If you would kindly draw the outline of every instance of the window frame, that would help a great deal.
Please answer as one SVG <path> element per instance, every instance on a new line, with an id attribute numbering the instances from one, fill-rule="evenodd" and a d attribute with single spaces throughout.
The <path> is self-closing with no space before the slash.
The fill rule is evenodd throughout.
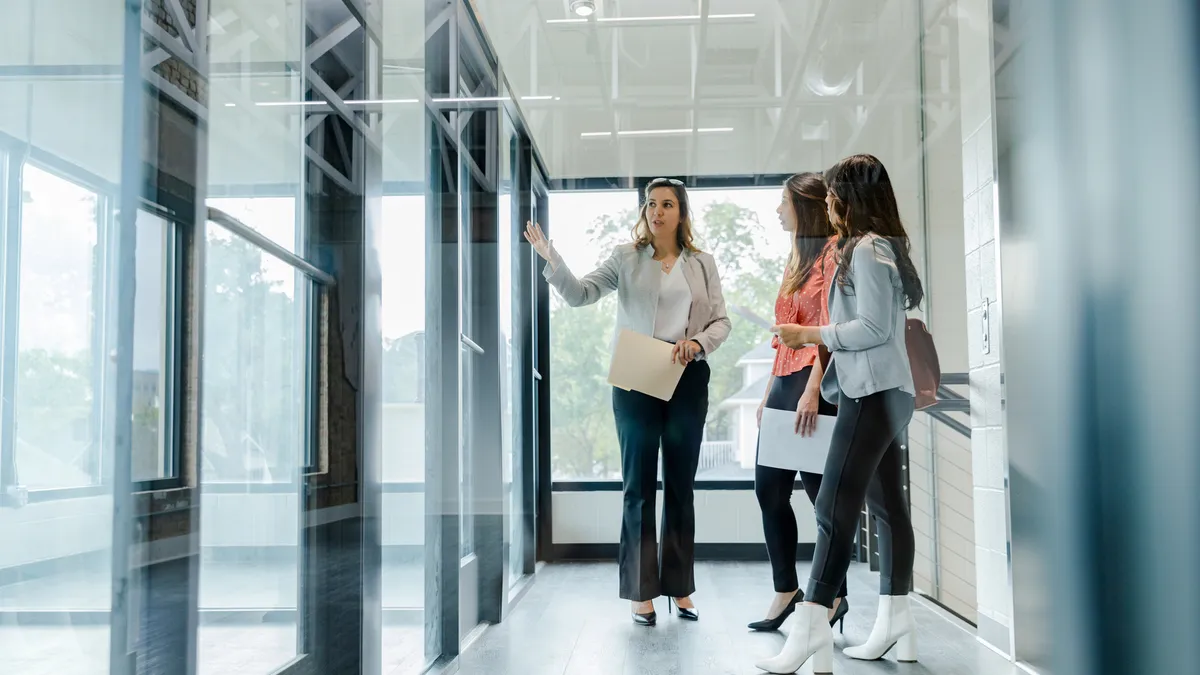
<path id="1" fill-rule="evenodd" d="M 16 377 L 20 312 L 19 301 L 10 301 L 10 295 L 20 293 L 20 242 L 24 224 L 22 205 L 23 183 L 22 176 L 27 164 L 96 195 L 97 259 L 98 269 L 92 269 L 95 324 L 91 338 L 95 354 L 106 354 L 116 347 L 111 329 L 116 269 L 117 187 L 103 178 L 40 149 L 19 142 L 0 133 L 0 235 L 3 239 L 3 250 L 0 254 L 0 290 L 4 295 L 4 305 L 0 312 L 0 382 L 5 400 L 0 411 L 0 505 L 18 505 L 102 495 L 111 491 L 113 479 L 106 470 L 112 460 L 111 450 L 101 442 L 96 446 L 97 461 L 92 484 L 84 486 L 30 489 L 19 482 L 15 436 Z M 158 491 L 184 487 L 183 417 L 186 411 L 182 381 L 185 340 L 183 330 L 188 281 L 184 278 L 190 240 L 181 229 L 190 226 L 186 208 L 168 208 L 160 204 L 164 195 L 146 195 L 140 204 L 148 213 L 167 221 L 164 319 L 166 323 L 162 365 L 164 391 L 161 396 L 163 476 L 148 480 L 130 480 L 133 492 Z M 112 404 L 106 387 L 115 374 L 108 358 L 94 364 L 94 415 L 98 415 L 99 437 L 104 439 Z"/>
<path id="2" fill-rule="evenodd" d="M 160 452 L 163 456 L 164 475 L 151 479 L 140 480 L 130 477 L 133 492 L 150 492 L 184 488 L 184 413 L 186 409 L 185 388 L 182 381 L 185 371 L 185 350 L 184 325 L 189 281 L 186 277 L 187 262 L 194 240 L 184 233 L 183 229 L 192 227 L 191 219 L 180 216 L 193 212 L 190 208 L 173 209 L 159 204 L 164 200 L 161 196 L 155 200 L 143 199 L 139 209 L 164 221 L 167 227 L 164 249 L 165 271 L 163 319 L 165 330 L 161 368 L 163 389 L 160 407 L 162 434 Z M 116 223 L 115 211 L 110 209 L 109 214 L 114 227 Z M 108 274 L 110 283 L 114 282 L 113 274 Z"/>
<path id="3" fill-rule="evenodd" d="M 107 309 L 107 234 L 111 219 L 112 191 L 105 181 L 44 152 L 29 147 L 23 156 L 15 152 L 7 152 L 5 190 L 7 200 L 3 259 L 5 288 L 4 309 L 4 344 L 3 361 L 5 406 L 3 422 L 0 427 L 6 472 L 4 480 L 6 495 L 12 494 L 21 503 L 34 503 L 94 496 L 105 494 L 111 489 L 111 481 L 105 478 L 109 449 L 103 443 L 108 422 L 105 393 L 108 362 L 97 357 L 93 363 L 93 412 L 99 441 L 93 450 L 97 464 L 88 485 L 31 489 L 20 481 L 16 440 L 17 371 L 19 358 L 21 239 L 24 228 L 23 189 L 25 168 L 32 167 L 96 195 L 95 218 L 97 246 L 100 250 L 99 270 L 93 265 L 91 297 L 94 313 L 97 304 Z M 103 355 L 106 343 L 107 316 L 97 312 L 90 337 L 94 354 Z"/>

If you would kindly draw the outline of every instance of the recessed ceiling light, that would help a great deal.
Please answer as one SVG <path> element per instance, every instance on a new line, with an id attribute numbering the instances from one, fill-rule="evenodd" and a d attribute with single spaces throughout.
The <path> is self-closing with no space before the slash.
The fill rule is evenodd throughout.
<path id="1" fill-rule="evenodd" d="M 570 4 L 571 11 L 578 16 L 583 17 L 588 17 L 594 14 L 596 9 L 595 2 L 592 0 L 572 0 Z"/>
<path id="2" fill-rule="evenodd" d="M 668 23 L 697 23 L 703 18 L 699 15 L 662 15 L 659 16 L 600 17 L 594 20 L 599 24 L 611 25 L 634 24 L 651 22 Z M 756 14 L 750 13 L 740 13 L 738 14 L 711 14 L 707 17 L 710 22 L 723 21 L 752 20 L 756 18 Z M 546 24 L 574 24 L 585 23 L 584 19 L 569 18 L 565 19 L 547 19 Z"/>
<path id="3" fill-rule="evenodd" d="M 710 128 L 701 128 L 693 129 L 689 128 L 667 129 L 631 130 L 617 131 L 616 136 L 658 136 L 689 135 L 693 133 L 709 134 L 714 133 L 729 133 L 735 130 L 731 127 L 714 127 Z M 611 137 L 613 132 L 584 132 L 580 134 L 581 138 L 588 138 Z"/>

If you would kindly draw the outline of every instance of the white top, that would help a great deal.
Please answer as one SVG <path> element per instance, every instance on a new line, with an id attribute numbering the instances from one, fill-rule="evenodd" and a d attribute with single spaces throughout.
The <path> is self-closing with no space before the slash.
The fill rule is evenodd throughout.
<path id="1" fill-rule="evenodd" d="M 676 342 L 686 339 L 692 301 L 690 288 L 681 270 L 682 265 L 675 264 L 669 273 L 661 273 L 661 284 L 655 318 L 653 337 L 660 340 Z"/>

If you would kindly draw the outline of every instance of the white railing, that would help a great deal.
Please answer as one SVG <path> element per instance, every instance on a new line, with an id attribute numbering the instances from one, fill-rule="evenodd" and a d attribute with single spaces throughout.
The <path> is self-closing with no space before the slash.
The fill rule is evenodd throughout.
<path id="1" fill-rule="evenodd" d="M 735 454 L 736 449 L 734 441 L 704 441 L 701 446 L 698 471 L 703 471 L 717 467 L 737 464 L 738 460 Z"/>

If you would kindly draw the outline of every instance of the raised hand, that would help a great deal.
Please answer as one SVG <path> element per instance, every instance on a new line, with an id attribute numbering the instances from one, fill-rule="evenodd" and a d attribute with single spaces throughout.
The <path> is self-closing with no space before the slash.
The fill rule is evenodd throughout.
<path id="1" fill-rule="evenodd" d="M 542 259 L 548 262 L 552 262 L 553 253 L 552 255 L 553 246 L 552 242 L 547 239 L 540 225 L 532 222 L 527 222 L 527 226 L 524 234 L 525 239 Z"/>

